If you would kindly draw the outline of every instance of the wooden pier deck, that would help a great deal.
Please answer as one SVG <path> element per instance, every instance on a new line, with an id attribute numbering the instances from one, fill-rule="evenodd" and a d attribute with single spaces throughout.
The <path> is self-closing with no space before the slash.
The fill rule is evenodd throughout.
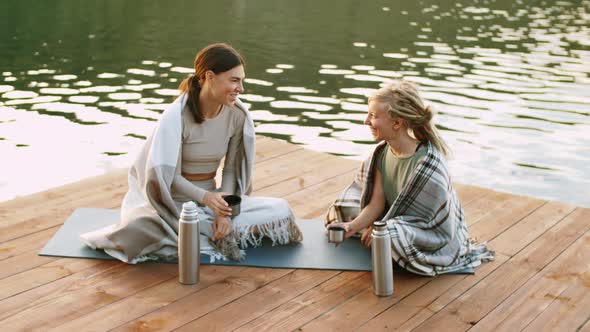
<path id="1" fill-rule="evenodd" d="M 40 250 L 75 208 L 82 207 L 117 208 L 126 189 L 126 172 L 122 170 L 43 192 L 0 203 L 0 331 L 152 331 L 265 330 L 282 331 L 299 329 L 312 331 L 343 330 L 489 331 L 590 330 L 590 210 L 562 203 L 502 193 L 471 186 L 455 184 L 465 209 L 471 235 L 488 243 L 497 254 L 496 260 L 478 267 L 475 275 L 449 275 L 431 278 L 402 274 L 395 274 L 395 295 L 382 299 L 372 294 L 370 273 L 333 271 L 203 266 L 200 284 L 186 287 L 177 282 L 177 265 L 146 263 L 134 266 L 112 261 L 37 256 Z M 321 217 L 337 193 L 351 181 L 358 162 L 331 155 L 306 150 L 299 146 L 264 137 L 258 137 L 254 182 L 255 195 L 285 197 L 300 218 Z"/>

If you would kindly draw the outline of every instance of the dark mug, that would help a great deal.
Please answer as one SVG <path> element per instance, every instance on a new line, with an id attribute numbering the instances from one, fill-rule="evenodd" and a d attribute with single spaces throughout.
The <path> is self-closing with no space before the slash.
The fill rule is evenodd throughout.
<path id="1" fill-rule="evenodd" d="M 229 206 L 232 210 L 231 217 L 234 217 L 240 214 L 241 197 L 237 195 L 227 195 L 222 198 L 227 202 Z"/>

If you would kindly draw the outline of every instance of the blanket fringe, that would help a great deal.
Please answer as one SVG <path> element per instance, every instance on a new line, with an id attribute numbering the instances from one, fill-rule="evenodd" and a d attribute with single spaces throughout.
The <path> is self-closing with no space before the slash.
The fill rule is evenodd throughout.
<path id="1" fill-rule="evenodd" d="M 232 260 L 226 256 L 225 256 L 220 252 L 212 248 L 205 250 L 201 250 L 201 254 L 204 254 L 209 256 L 209 263 L 213 263 L 217 261 L 225 261 Z M 241 261 L 245 256 L 245 251 L 240 249 L 239 251 L 238 249 L 238 255 L 239 259 L 233 259 L 236 260 Z"/>
<path id="2" fill-rule="evenodd" d="M 495 252 L 491 250 L 487 247 L 487 242 L 477 243 L 475 239 L 469 239 L 469 255 L 472 259 L 479 260 L 482 262 L 489 262 L 494 260 L 495 256 Z"/>
<path id="3" fill-rule="evenodd" d="M 266 237 L 272 241 L 272 245 L 283 245 L 294 242 L 300 242 L 304 239 L 302 233 L 296 223 L 294 215 L 291 213 L 288 217 L 275 220 L 268 223 L 256 225 L 251 225 L 235 228 L 231 234 L 220 240 L 216 241 L 209 241 L 213 248 L 200 251 L 201 253 L 210 256 L 210 263 L 220 260 L 226 260 L 241 261 L 246 257 L 244 249 L 248 247 L 256 247 L 262 245 L 263 238 Z M 150 261 L 173 261 L 178 258 L 176 255 L 165 256 L 156 254 L 149 254 L 134 258 L 134 263 Z"/>
<path id="4" fill-rule="evenodd" d="M 153 261 L 154 262 L 178 262 L 178 255 L 167 255 L 149 254 L 147 255 L 139 256 L 134 259 L 130 264 L 136 264 L 140 263 Z M 209 256 L 209 263 L 213 263 L 217 261 L 223 261 L 234 260 L 241 261 L 245 256 L 245 251 L 238 249 L 238 255 L 239 259 L 234 259 L 227 257 L 232 255 L 225 256 L 219 251 L 213 248 L 203 250 L 199 253 Z"/>
<path id="5" fill-rule="evenodd" d="M 150 254 L 146 254 L 148 255 L 139 256 L 135 257 L 132 262 L 129 263 L 134 264 L 152 261 L 157 262 L 174 262 L 178 260 L 178 256 L 176 255 L 166 255 Z"/>
<path id="6" fill-rule="evenodd" d="M 235 228 L 233 232 L 234 239 L 239 243 L 241 248 L 246 248 L 250 246 L 255 247 L 262 245 L 262 241 L 264 237 L 270 238 L 273 246 L 278 244 L 283 245 L 293 242 L 300 242 L 304 237 L 295 222 L 295 217 L 291 213 L 287 218 L 278 219 L 268 223 L 256 225 L 248 225 L 243 227 Z M 252 227 L 257 227 L 255 232 Z"/>
<path id="7" fill-rule="evenodd" d="M 212 246 L 214 251 L 215 251 L 223 256 L 223 260 L 227 260 L 228 257 L 230 260 L 239 261 L 243 260 L 245 257 L 245 251 L 241 250 L 237 242 L 232 233 L 229 235 L 219 240 L 215 241 L 209 241 Z M 210 255 L 211 257 L 216 258 L 217 256 L 214 257 Z"/>

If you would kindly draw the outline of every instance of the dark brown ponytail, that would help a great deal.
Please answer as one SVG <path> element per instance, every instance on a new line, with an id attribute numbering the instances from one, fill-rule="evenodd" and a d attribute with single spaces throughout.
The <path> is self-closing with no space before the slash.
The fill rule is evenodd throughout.
<path id="1" fill-rule="evenodd" d="M 223 43 L 216 43 L 208 46 L 201 50 L 196 56 L 194 63 L 195 73 L 186 78 L 180 83 L 179 88 L 181 94 L 186 92 L 187 100 L 187 106 L 193 115 L 196 123 L 201 123 L 205 120 L 202 112 L 198 109 L 200 92 L 205 80 L 205 75 L 207 71 L 211 71 L 216 74 L 230 70 L 240 65 L 245 65 L 243 58 L 234 48 L 227 44 Z"/>
<path id="2" fill-rule="evenodd" d="M 179 89 L 182 93 L 186 93 L 187 97 L 187 105 L 194 117 L 195 123 L 202 123 L 204 120 L 203 114 L 198 110 L 199 95 L 201 90 L 201 87 L 199 82 L 195 75 L 190 75 L 179 84 Z"/>

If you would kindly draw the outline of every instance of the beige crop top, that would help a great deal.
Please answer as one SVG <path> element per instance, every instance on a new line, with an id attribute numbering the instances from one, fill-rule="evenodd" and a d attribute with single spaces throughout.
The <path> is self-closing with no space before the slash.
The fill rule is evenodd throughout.
<path id="1" fill-rule="evenodd" d="M 222 158 L 226 158 L 223 169 L 221 191 L 233 193 L 236 187 L 235 164 L 237 149 L 241 148 L 244 124 L 246 116 L 242 111 L 234 107 L 224 105 L 215 118 L 207 119 L 200 124 L 196 123 L 188 107 L 184 107 L 182 111 L 182 140 L 176 172 L 172 185 L 174 191 L 201 203 L 207 190 L 199 187 L 182 176 L 182 173 L 197 174 L 211 173 L 218 169 Z"/>

